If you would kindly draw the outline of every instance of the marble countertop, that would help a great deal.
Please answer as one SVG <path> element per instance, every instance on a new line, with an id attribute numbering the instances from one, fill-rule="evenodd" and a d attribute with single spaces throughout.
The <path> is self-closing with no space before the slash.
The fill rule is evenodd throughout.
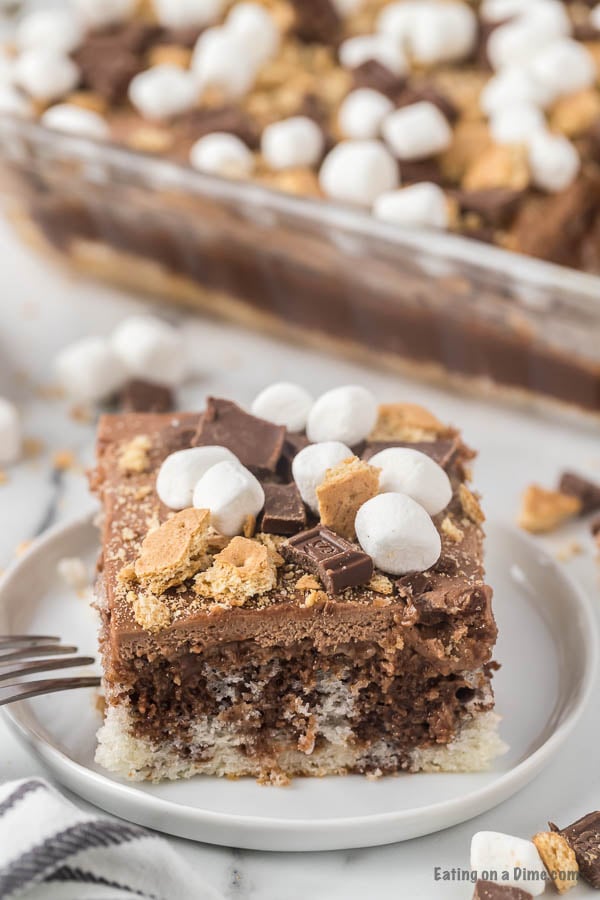
<path id="1" fill-rule="evenodd" d="M 76 278 L 36 257 L 15 240 L 5 225 L 0 221 L 2 299 L 0 303 L 0 395 L 7 395 L 21 406 L 27 437 L 43 441 L 43 451 L 10 470 L 7 483 L 0 487 L 0 568 L 6 568 L 22 546 L 53 523 L 75 517 L 92 506 L 82 470 L 93 459 L 93 424 L 78 423 L 68 416 L 68 403 L 47 397 L 52 358 L 67 342 L 84 334 L 107 333 L 124 315 L 139 308 L 139 301 Z M 472 897 L 470 884 L 434 882 L 433 867 L 467 867 L 470 837 L 475 830 L 490 829 L 528 836 L 541 828 L 549 817 L 564 824 L 600 805 L 600 770 L 597 764 L 600 726 L 596 709 L 587 710 L 575 733 L 544 773 L 515 797 L 471 822 L 424 838 L 381 848 L 309 854 L 273 854 L 214 847 L 173 839 L 175 848 L 227 897 L 248 900 L 323 900 L 401 897 L 458 900 Z M 207 391 L 249 401 L 262 387 L 276 379 L 298 380 L 316 392 L 341 383 L 366 383 L 382 400 L 405 398 L 431 406 L 441 417 L 461 424 L 468 442 L 480 450 L 476 480 L 495 519 L 513 521 L 521 489 L 533 479 L 551 486 L 560 470 L 568 465 L 600 478 L 600 444 L 596 430 L 556 424 L 535 416 L 469 400 L 345 362 L 330 359 L 225 325 L 168 309 L 167 316 L 182 323 L 195 359 L 195 375 L 182 392 L 182 403 L 191 408 L 201 407 Z M 595 598 L 598 609 L 598 576 L 592 542 L 581 525 L 546 540 L 554 551 L 574 536 L 583 542 L 583 552 L 565 565 Z M 40 765 L 10 734 L 0 719 L 0 780 L 40 773 Z M 77 465 L 60 473 L 53 469 L 52 455 L 64 450 L 74 453 Z M 575 899 L 593 894 L 581 885 L 569 895 Z"/>

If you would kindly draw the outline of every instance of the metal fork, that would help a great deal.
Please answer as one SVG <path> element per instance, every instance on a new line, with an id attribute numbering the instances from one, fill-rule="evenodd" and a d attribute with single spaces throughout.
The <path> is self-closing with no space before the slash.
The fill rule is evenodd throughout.
<path id="1" fill-rule="evenodd" d="M 27 675 L 73 667 L 90 665 L 95 661 L 93 657 L 83 656 L 68 656 L 77 652 L 77 647 L 60 644 L 60 638 L 53 636 L 7 635 L 0 637 L 0 683 L 9 681 L 9 684 L 0 684 L 0 706 L 19 700 L 27 699 L 38 695 L 82 687 L 96 687 L 100 685 L 100 678 L 93 676 L 81 676 L 69 678 L 51 678 L 29 681 L 12 681 L 12 679 Z"/>

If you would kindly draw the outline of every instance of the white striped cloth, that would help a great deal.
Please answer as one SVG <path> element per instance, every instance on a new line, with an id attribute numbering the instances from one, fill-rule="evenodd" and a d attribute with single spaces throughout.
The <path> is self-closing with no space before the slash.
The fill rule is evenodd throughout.
<path id="1" fill-rule="evenodd" d="M 81 811 L 43 780 L 36 778 L 0 784 L 0 900 L 19 898 L 30 900 L 143 900 L 223 900 L 220 896 L 174 852 L 167 842 L 155 834 L 121 820 L 97 817 Z"/>

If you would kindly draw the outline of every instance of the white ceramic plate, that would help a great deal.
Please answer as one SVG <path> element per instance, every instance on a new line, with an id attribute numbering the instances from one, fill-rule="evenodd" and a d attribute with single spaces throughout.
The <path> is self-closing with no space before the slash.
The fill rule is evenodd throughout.
<path id="1" fill-rule="evenodd" d="M 206 842 L 262 850 L 325 850 L 377 845 L 403 840 L 440 830 L 484 812 L 516 792 L 540 771 L 572 731 L 591 691 L 597 654 L 595 626 L 588 602 L 582 592 L 534 542 L 512 529 L 492 524 L 488 529 L 488 575 L 495 588 L 495 610 L 500 632 L 496 655 L 503 667 L 494 679 L 498 710 L 504 718 L 500 732 L 511 748 L 490 773 L 469 775 L 423 774 L 384 778 L 376 782 L 358 777 L 295 780 L 289 788 L 264 787 L 247 778 L 237 781 L 206 777 L 158 785 L 128 784 L 97 767 L 93 761 L 96 730 L 100 723 L 93 691 L 84 690 L 44 697 L 13 705 L 7 713 L 12 724 L 58 781 L 87 800 L 116 815 L 164 832 Z M 56 575 L 56 561 L 65 556 L 82 556 L 92 570 L 98 547 L 96 531 L 88 520 L 50 531 L 8 572 L 0 591 L 0 632 L 56 633 L 86 652 L 95 653 L 96 619 L 87 602 L 64 585 Z"/>

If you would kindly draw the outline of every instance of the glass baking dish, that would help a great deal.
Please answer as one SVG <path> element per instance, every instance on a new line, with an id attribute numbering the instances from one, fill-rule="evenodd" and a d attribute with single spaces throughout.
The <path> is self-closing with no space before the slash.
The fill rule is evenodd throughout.
<path id="1" fill-rule="evenodd" d="M 36 124 L 3 117 L 0 121 L 0 179 L 11 219 L 26 238 L 40 248 L 53 249 L 78 269 L 120 285 L 153 293 L 165 303 L 182 303 L 256 327 L 311 342 L 326 352 L 340 352 L 445 384 L 531 404 L 600 416 L 600 278 L 448 234 L 400 230 L 374 220 L 369 215 L 325 202 L 282 194 L 258 185 L 202 175 L 183 165 L 141 153 L 52 132 Z"/>

